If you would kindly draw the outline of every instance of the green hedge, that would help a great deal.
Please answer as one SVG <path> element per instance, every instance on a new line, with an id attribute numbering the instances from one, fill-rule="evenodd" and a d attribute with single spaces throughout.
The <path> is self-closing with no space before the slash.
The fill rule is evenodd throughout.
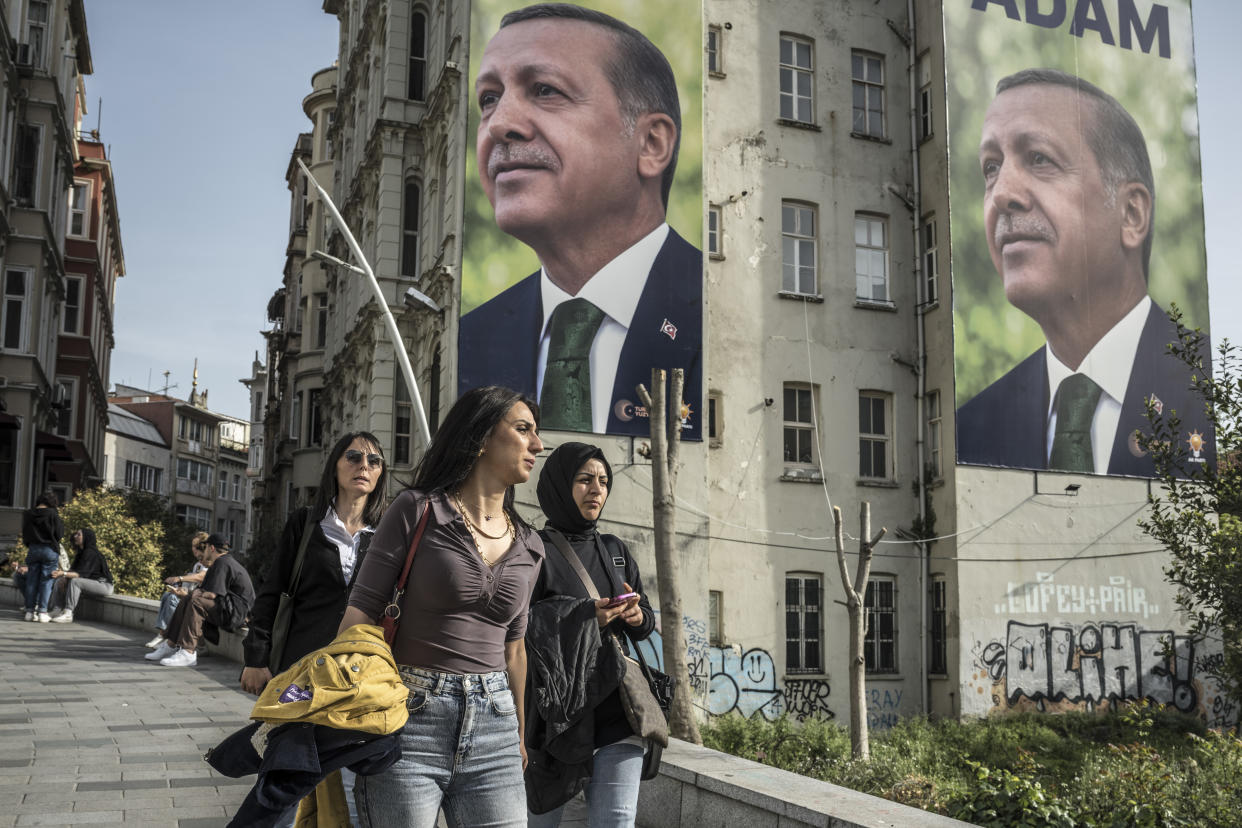
<path id="1" fill-rule="evenodd" d="M 904 720 L 890 730 L 872 735 L 870 762 L 851 760 L 848 734 L 834 722 L 746 719 L 734 714 L 713 720 L 702 733 L 708 747 L 983 826 L 1118 828 L 1124 826 L 1234 828 L 1242 823 L 1242 744 L 1236 736 L 1207 730 L 1198 719 L 1136 703 L 1118 713 L 1020 714 L 963 722 L 915 718 Z"/>

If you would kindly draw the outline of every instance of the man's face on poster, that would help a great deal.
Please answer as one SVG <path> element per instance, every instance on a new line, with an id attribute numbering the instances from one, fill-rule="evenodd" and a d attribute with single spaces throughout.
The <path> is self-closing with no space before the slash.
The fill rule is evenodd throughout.
<path id="1" fill-rule="evenodd" d="M 982 131 L 979 160 L 985 184 L 984 215 L 990 256 L 1003 281 L 1008 301 L 1038 321 L 1044 313 L 1053 314 L 1066 303 L 1087 299 L 1088 280 L 1105 281 L 1124 270 L 1122 256 L 1121 205 L 1105 184 L 1099 164 L 1085 137 L 1081 119 L 1095 118 L 1094 106 L 1069 87 L 1045 84 L 1026 84 L 1000 92 L 989 106 Z"/>
<path id="2" fill-rule="evenodd" d="M 503 27 L 485 47 L 476 84 L 476 101 L 481 111 L 476 147 L 480 178 L 500 229 L 534 247 L 547 236 L 587 239 L 609 225 L 610 219 L 631 209 L 639 194 L 638 145 L 632 124 L 627 124 L 603 67 L 616 48 L 607 29 L 587 21 L 536 18 Z"/>

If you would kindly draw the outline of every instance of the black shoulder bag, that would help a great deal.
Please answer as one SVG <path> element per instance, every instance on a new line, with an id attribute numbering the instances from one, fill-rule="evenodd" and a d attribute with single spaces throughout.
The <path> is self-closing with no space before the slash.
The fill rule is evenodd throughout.
<path id="1" fill-rule="evenodd" d="M 668 708 L 661 700 L 657 688 L 666 694 L 670 705 L 674 683 L 671 677 L 649 667 L 637 646 L 632 648 L 637 658 L 626 655 L 616 635 L 610 630 L 601 630 L 601 636 L 622 655 L 626 668 L 620 689 L 622 707 L 633 732 L 648 742 L 648 750 L 644 760 L 642 779 L 651 779 L 657 776 L 662 749 L 667 747 L 669 735 L 667 720 Z M 547 532 L 558 550 L 574 570 L 591 598 L 599 601 L 599 593 L 589 575 L 563 535 L 555 529 L 547 528 Z"/>
<path id="2" fill-rule="evenodd" d="M 312 514 L 308 510 L 308 515 L 297 553 L 286 589 L 281 593 L 270 633 L 270 647 L 268 665 L 273 675 L 279 672 L 291 625 L 294 601 L 300 581 L 308 544 L 316 523 Z"/>

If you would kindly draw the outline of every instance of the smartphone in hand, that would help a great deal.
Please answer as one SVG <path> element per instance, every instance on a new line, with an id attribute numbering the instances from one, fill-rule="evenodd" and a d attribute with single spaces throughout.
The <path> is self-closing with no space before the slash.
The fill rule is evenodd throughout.
<path id="1" fill-rule="evenodd" d="M 631 599 L 638 597 L 638 592 L 628 592 L 617 596 L 610 598 L 609 603 L 605 606 L 609 608 L 618 606 L 625 603 Z"/>

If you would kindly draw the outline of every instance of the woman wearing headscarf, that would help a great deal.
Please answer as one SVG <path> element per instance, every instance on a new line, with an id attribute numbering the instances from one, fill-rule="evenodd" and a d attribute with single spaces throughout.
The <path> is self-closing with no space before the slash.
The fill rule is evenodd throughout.
<path id="1" fill-rule="evenodd" d="M 93 529 L 85 528 L 73 532 L 71 542 L 77 551 L 70 570 L 53 572 L 56 579 L 56 602 L 64 610 L 53 614 L 51 621 L 61 623 L 69 623 L 73 621 L 78 602 L 83 593 L 97 597 L 109 596 L 113 593 L 114 587 L 112 576 L 106 560 L 96 546 L 96 535 Z"/>
<path id="2" fill-rule="evenodd" d="M 558 550 L 561 539 L 585 569 L 601 598 L 595 601 L 594 618 L 602 636 L 608 632 L 617 635 L 625 650 L 649 636 L 654 628 L 654 613 L 644 592 L 638 566 L 625 543 L 614 535 L 600 533 L 596 525 L 613 485 L 611 469 L 601 450 L 593 445 L 571 442 L 560 445 L 546 460 L 537 485 L 538 502 L 548 521 L 540 532 L 548 552 L 532 597 L 532 608 L 539 601 L 560 596 L 583 599 L 590 598 L 584 584 L 570 562 Z M 589 776 L 584 780 L 591 828 L 634 826 L 645 745 L 634 733 L 622 708 L 619 690 L 614 690 L 597 702 L 593 710 L 593 761 Z M 563 804 L 543 814 L 531 814 L 528 825 L 543 828 L 559 826 Z M 574 791 L 566 788 L 558 798 L 571 796 Z M 613 599 L 629 595 L 621 602 Z"/>

